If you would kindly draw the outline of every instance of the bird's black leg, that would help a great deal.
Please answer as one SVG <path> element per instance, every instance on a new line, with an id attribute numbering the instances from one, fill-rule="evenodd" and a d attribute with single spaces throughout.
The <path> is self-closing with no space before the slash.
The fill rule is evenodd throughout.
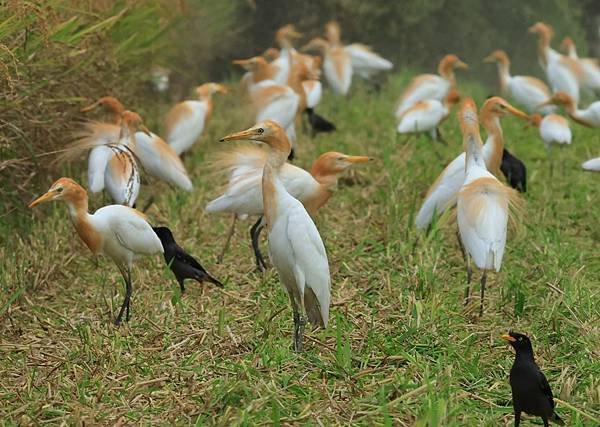
<path id="1" fill-rule="evenodd" d="M 305 320 L 299 311 L 294 311 L 294 352 L 303 352 L 303 343 L 304 327 L 306 322 Z"/>
<path id="2" fill-rule="evenodd" d="M 438 126 L 435 131 L 436 138 L 435 139 L 439 142 L 445 145 L 448 145 L 447 141 L 446 141 L 442 135 L 440 130 Z"/>
<path id="3" fill-rule="evenodd" d="M 185 293 L 184 279 L 182 278 L 183 279 L 178 279 L 178 281 L 180 288 L 182 294 Z"/>
<path id="4" fill-rule="evenodd" d="M 481 317 L 483 316 L 484 302 L 484 298 L 485 288 L 487 277 L 487 270 L 484 270 L 483 273 L 481 280 L 481 292 L 480 309 L 479 316 Z"/>
<path id="5" fill-rule="evenodd" d="M 515 411 L 515 422 L 514 426 L 517 427 L 519 427 L 520 423 L 521 415 L 521 411 Z"/>
<path id="6" fill-rule="evenodd" d="M 263 217 L 261 216 L 254 225 L 250 229 L 251 240 L 256 262 L 257 269 L 261 272 L 265 270 L 267 266 L 262 255 L 260 251 L 259 237 L 263 227 L 262 223 Z"/>
<path id="7" fill-rule="evenodd" d="M 544 427 L 548 427 L 550 426 L 549 422 L 548 417 L 542 417 L 544 425 Z"/>
<path id="8" fill-rule="evenodd" d="M 472 278 L 472 271 L 470 263 L 470 258 L 465 249 L 463 244 L 461 240 L 459 230 L 456 234 L 459 246 L 463 259 L 465 263 L 467 275 L 467 285 L 465 290 L 464 303 L 465 307 L 468 303 L 470 291 L 470 285 Z"/>
<path id="9" fill-rule="evenodd" d="M 130 269 L 122 269 L 120 268 L 123 278 L 125 282 L 126 291 L 124 299 L 118 315 L 115 321 L 115 325 L 118 326 L 120 325 L 122 320 L 123 315 L 127 310 L 126 320 L 129 321 L 129 301 L 131 294 L 131 290 Z"/>
<path id="10" fill-rule="evenodd" d="M 233 220 L 231 225 L 224 245 L 220 254 L 217 259 L 217 263 L 221 263 L 223 259 L 224 255 L 228 248 L 230 244 L 231 238 L 234 232 L 237 219 L 237 214 L 233 214 Z"/>

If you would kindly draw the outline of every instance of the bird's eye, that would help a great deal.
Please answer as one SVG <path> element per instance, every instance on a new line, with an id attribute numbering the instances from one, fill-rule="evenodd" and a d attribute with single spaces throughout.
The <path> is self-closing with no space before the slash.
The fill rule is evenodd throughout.
<path id="1" fill-rule="evenodd" d="M 523 338 L 521 337 L 518 338 L 519 341 L 523 341 Z"/>
<path id="2" fill-rule="evenodd" d="M 59 193 L 61 193 L 63 191 L 63 187 L 59 187 L 55 190 Z"/>
<path id="3" fill-rule="evenodd" d="M 256 131 L 260 134 L 263 134 L 264 133 L 264 129 L 262 128 L 260 128 Z"/>

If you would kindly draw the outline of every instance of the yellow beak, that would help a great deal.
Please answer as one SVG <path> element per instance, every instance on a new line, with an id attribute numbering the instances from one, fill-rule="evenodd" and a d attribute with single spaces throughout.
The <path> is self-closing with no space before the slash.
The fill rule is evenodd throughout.
<path id="1" fill-rule="evenodd" d="M 517 340 L 511 336 L 507 334 L 505 334 L 501 336 L 501 338 L 509 342 L 514 342 Z"/>
<path id="2" fill-rule="evenodd" d="M 353 164 L 364 163 L 368 162 L 372 160 L 372 158 L 365 156 L 347 156 L 346 159 L 348 162 Z"/>
<path id="3" fill-rule="evenodd" d="M 465 63 L 462 61 L 458 60 L 455 64 L 455 68 L 460 69 L 468 70 L 469 68 L 469 66 Z"/>
<path id="4" fill-rule="evenodd" d="M 228 93 L 228 89 L 227 86 L 219 84 L 218 84 L 216 88 L 216 91 L 222 93 L 222 94 L 226 94 Z"/>
<path id="5" fill-rule="evenodd" d="M 81 112 L 88 112 L 93 110 L 99 106 L 100 105 L 99 101 L 96 101 L 96 102 L 86 107 L 81 108 L 80 111 Z"/>
<path id="6" fill-rule="evenodd" d="M 149 130 L 145 125 L 140 125 L 139 128 L 139 130 L 146 134 L 147 136 L 152 137 L 152 133 Z"/>
<path id="7" fill-rule="evenodd" d="M 29 204 L 28 207 L 31 208 L 35 207 L 35 206 L 48 201 L 52 200 L 56 193 L 55 191 L 51 190 L 49 190 L 49 191 L 39 197 Z"/>
<path id="8" fill-rule="evenodd" d="M 219 141 L 222 142 L 238 140 L 247 140 L 252 139 L 252 137 L 260 135 L 260 134 L 257 129 L 251 128 L 240 132 L 230 134 L 221 138 Z"/>
<path id="9" fill-rule="evenodd" d="M 554 105 L 554 100 L 551 98 L 547 100 L 539 104 L 538 103 L 538 108 L 541 107 L 550 105 Z"/>
<path id="10" fill-rule="evenodd" d="M 513 115 L 515 116 L 523 119 L 528 120 L 530 119 L 530 116 L 522 111 L 512 106 L 507 106 L 507 111 Z"/>
<path id="11" fill-rule="evenodd" d="M 484 64 L 485 63 L 492 63 L 496 61 L 496 59 L 493 54 L 491 54 L 487 56 L 483 59 Z"/>

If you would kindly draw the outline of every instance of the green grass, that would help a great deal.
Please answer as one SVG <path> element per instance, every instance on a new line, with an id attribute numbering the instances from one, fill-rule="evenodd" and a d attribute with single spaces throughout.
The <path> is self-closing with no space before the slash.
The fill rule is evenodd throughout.
<path id="1" fill-rule="evenodd" d="M 511 328 L 531 335 L 538 360 L 559 400 L 558 411 L 570 426 L 598 425 L 600 413 L 599 219 L 599 175 L 581 172 L 580 162 L 599 153 L 600 134 L 574 125 L 574 145 L 554 153 L 554 176 L 550 176 L 548 158 L 535 129 L 523 130 L 523 123 L 509 117 L 503 121 L 507 144 L 529 167 L 529 182 L 521 228 L 509 237 L 502 271 L 488 280 L 485 315 L 480 319 L 462 305 L 465 274 L 453 223 L 437 227 L 427 236 L 415 231 L 412 220 L 425 192 L 444 166 L 462 150 L 454 114 L 442 128 L 449 146 L 418 138 L 405 142 L 395 132 L 391 108 L 406 78 L 396 76 L 380 94 L 358 85 L 347 100 L 328 94 L 318 112 L 336 122 L 340 131 L 313 140 L 300 131 L 298 163 L 306 168 L 321 153 L 331 149 L 377 159 L 357 171 L 357 185 L 343 184 L 315 219 L 328 251 L 333 284 L 330 328 L 307 333 L 305 353 L 295 354 L 291 347 L 292 313 L 274 271 L 256 274 L 248 237 L 249 221 L 239 226 L 222 264 L 215 263 L 231 218 L 204 214 L 203 207 L 215 194 L 216 180 L 207 172 L 206 159 L 221 148 L 217 138 L 253 123 L 232 95 L 217 99 L 212 122 L 192 154 L 185 161 L 196 188 L 188 195 L 155 184 L 142 188 L 140 206 L 153 194 L 157 201 L 149 212 L 152 223 L 172 226 L 181 245 L 198 257 L 209 271 L 225 282 L 225 291 L 189 283 L 184 297 L 160 257 L 139 262 L 134 274 L 133 318 L 125 327 L 115 328 L 111 322 L 122 300 L 123 286 L 116 269 L 107 258 L 94 261 L 74 233 L 64 205 L 44 205 L 31 213 L 36 219 L 28 236 L 11 235 L 0 249 L 0 320 L 0 418 L 4 424 L 85 424 L 280 425 L 512 425 L 508 372 L 514 355 L 498 336 Z M 139 109 L 155 130 L 167 104 Z M 482 100 L 488 92 L 475 84 L 461 88 Z M 31 190 L 31 196 L 45 191 L 52 181 Z M 83 182 L 84 172 L 72 166 L 73 176 Z M 101 207 L 101 198 L 93 198 L 90 206 Z"/>

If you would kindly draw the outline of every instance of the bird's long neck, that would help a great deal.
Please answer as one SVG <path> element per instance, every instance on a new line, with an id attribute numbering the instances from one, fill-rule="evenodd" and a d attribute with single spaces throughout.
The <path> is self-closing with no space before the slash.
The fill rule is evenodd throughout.
<path id="1" fill-rule="evenodd" d="M 499 119 L 496 115 L 488 114 L 482 118 L 483 125 L 489 135 L 483 148 L 484 153 L 488 155 L 485 156 L 485 162 L 488 170 L 496 176 L 499 172 L 504 146 L 503 134 Z"/>
<path id="2" fill-rule="evenodd" d="M 205 122 L 209 120 L 212 114 L 213 108 L 213 101 L 211 92 L 200 96 L 199 97 L 200 101 L 205 103 L 207 108 L 206 107 L 205 116 Z"/>
<path id="3" fill-rule="evenodd" d="M 550 35 L 545 32 L 541 32 L 538 36 L 538 59 L 544 68 L 548 65 L 548 57 L 550 46 Z"/>
<path id="4" fill-rule="evenodd" d="M 274 68 L 269 64 L 265 62 L 261 62 L 256 65 L 252 71 L 252 76 L 254 83 L 258 83 L 264 80 L 272 79 L 274 75 Z"/>
<path id="5" fill-rule="evenodd" d="M 336 174 L 326 173 L 322 172 L 317 160 L 313 165 L 311 170 L 311 174 L 318 183 L 317 191 L 304 201 L 304 205 L 308 212 L 312 216 L 330 199 L 338 183 L 338 175 Z"/>
<path id="6" fill-rule="evenodd" d="M 296 93 L 300 98 L 300 105 L 297 112 L 301 113 L 305 109 L 306 105 L 306 95 L 304 89 L 302 85 L 302 81 L 305 80 L 305 65 L 299 63 L 295 63 L 292 67 L 288 80 L 288 84 Z"/>
<path id="7" fill-rule="evenodd" d="M 498 61 L 497 65 L 498 69 L 500 88 L 502 93 L 506 93 L 508 85 L 508 81 L 511 79 L 510 72 L 510 63 L 506 61 Z"/>
<path id="8" fill-rule="evenodd" d="M 92 225 L 90 219 L 91 216 L 88 212 L 88 199 L 87 194 L 82 187 L 75 196 L 65 199 L 67 204 L 71 220 L 78 234 L 92 253 L 97 254 L 100 252 L 102 243 L 102 237 Z"/>
<path id="9" fill-rule="evenodd" d="M 263 169 L 262 183 L 263 203 L 265 217 L 268 229 L 271 230 L 277 217 L 278 207 L 278 202 L 282 193 L 287 191 L 279 179 L 279 174 L 291 151 L 291 145 L 283 130 L 279 128 L 279 135 L 272 136 L 270 141 L 268 141 L 271 148 L 267 160 Z"/>

